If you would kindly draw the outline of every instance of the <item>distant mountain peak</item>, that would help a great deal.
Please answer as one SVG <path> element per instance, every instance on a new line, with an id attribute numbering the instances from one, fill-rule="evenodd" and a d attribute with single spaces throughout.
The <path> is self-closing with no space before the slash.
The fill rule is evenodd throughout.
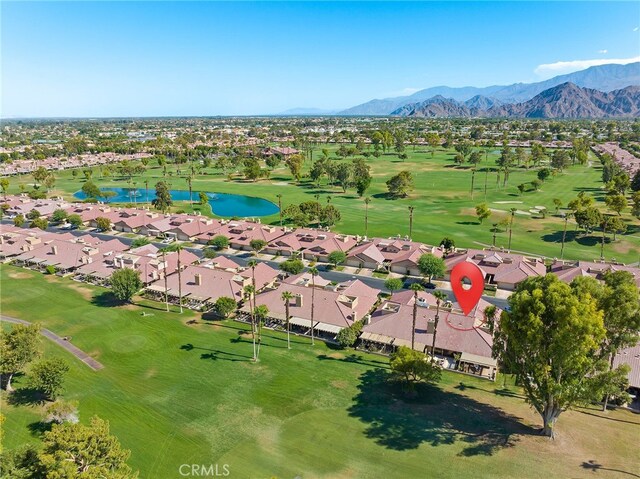
<path id="1" fill-rule="evenodd" d="M 541 92 L 530 100 L 524 102 L 508 104 L 492 103 L 490 98 L 476 96 L 464 103 L 460 103 L 452 99 L 434 98 L 401 107 L 395 110 L 391 115 L 417 117 L 491 117 L 528 118 L 583 118 L 640 117 L 640 86 L 630 86 L 610 92 L 605 92 L 594 89 L 580 87 L 571 82 L 564 82 Z"/>
<path id="2" fill-rule="evenodd" d="M 571 82 L 576 87 L 593 89 L 603 92 L 609 92 L 622 89 L 630 85 L 640 85 L 640 62 L 623 65 L 619 64 L 610 64 L 594 66 L 581 71 L 555 77 L 551 79 L 534 83 L 516 83 L 504 86 L 497 85 L 479 88 L 470 86 L 456 88 L 445 86 L 439 86 L 425 89 L 408 96 L 373 100 L 337 113 L 343 115 L 389 115 L 405 106 L 415 104 L 437 97 L 458 102 L 464 102 L 467 107 L 485 109 L 484 101 L 467 103 L 478 96 L 490 99 L 493 104 L 488 107 L 505 103 L 518 103 L 530 100 L 540 93 L 556 86 Z"/>

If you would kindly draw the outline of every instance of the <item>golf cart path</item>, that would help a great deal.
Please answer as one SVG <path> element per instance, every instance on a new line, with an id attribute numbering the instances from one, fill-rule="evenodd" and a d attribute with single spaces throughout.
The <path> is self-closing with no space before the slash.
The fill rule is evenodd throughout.
<path id="1" fill-rule="evenodd" d="M 92 358 L 86 353 L 75 346 L 68 341 L 59 336 L 47 329 L 41 328 L 40 332 L 44 336 L 57 344 L 72 354 L 89 367 L 94 370 L 99 370 L 105 367 L 100 363 Z M 1 315 L 0 320 L 16 324 L 30 325 L 30 322 L 19 319 Z"/>

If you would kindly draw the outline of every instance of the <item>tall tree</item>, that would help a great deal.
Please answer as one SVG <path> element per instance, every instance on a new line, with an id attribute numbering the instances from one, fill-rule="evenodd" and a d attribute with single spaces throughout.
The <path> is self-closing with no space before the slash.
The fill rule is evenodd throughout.
<path id="1" fill-rule="evenodd" d="M 251 285 L 247 285 L 243 287 L 244 296 L 248 299 L 249 305 L 250 315 L 252 336 L 253 348 L 253 361 L 257 362 L 256 336 L 255 319 L 255 309 L 254 305 L 255 293 L 255 288 Z"/>
<path id="2" fill-rule="evenodd" d="M 34 364 L 30 371 L 29 384 L 31 388 L 39 390 L 50 400 L 54 401 L 63 390 L 63 385 L 66 374 L 70 368 L 66 361 L 58 358 L 52 358 L 39 361 Z"/>
<path id="3" fill-rule="evenodd" d="M 296 181 L 300 180 L 302 172 L 302 168 L 304 161 L 304 157 L 299 154 L 293 154 L 288 157 L 285 161 L 290 170 L 293 177 Z"/>
<path id="4" fill-rule="evenodd" d="M 432 340 L 431 353 L 432 361 L 435 362 L 435 348 L 437 331 L 439 322 L 439 318 L 440 308 L 443 302 L 447 300 L 447 295 L 441 291 L 435 291 L 433 294 L 436 299 L 436 314 L 434 320 L 434 328 Z"/>
<path id="5" fill-rule="evenodd" d="M 634 276 L 627 271 L 616 271 L 605 274 L 603 284 L 591 277 L 578 277 L 572 281 L 571 286 L 573 290 L 584 294 L 588 294 L 596 300 L 599 308 L 604 312 L 603 318 L 606 334 L 600 348 L 601 357 L 607 361 L 609 371 L 613 370 L 615 355 L 622 349 L 635 346 L 640 338 L 640 291 L 636 285 Z M 606 410 L 609 395 L 606 394 L 603 410 Z"/>
<path id="6" fill-rule="evenodd" d="M 113 294 L 119 301 L 126 302 L 130 302 L 133 296 L 142 288 L 143 284 L 140 278 L 140 272 L 130 268 L 122 268 L 117 270 L 111 275 L 110 280 L 111 289 Z"/>
<path id="7" fill-rule="evenodd" d="M 181 253 L 184 249 L 184 246 L 180 243 L 177 242 L 165 248 L 166 252 L 172 252 L 177 254 L 177 266 L 178 284 L 179 306 L 180 313 L 183 313 L 182 283 L 181 278 L 182 267 L 181 260 Z"/>
<path id="8" fill-rule="evenodd" d="M 314 326 L 315 328 L 314 320 L 315 298 L 315 277 L 320 273 L 316 267 L 312 267 L 308 269 L 312 279 L 312 287 L 311 310 L 311 344 L 314 345 Z"/>
<path id="9" fill-rule="evenodd" d="M 443 259 L 436 256 L 432 254 L 422 254 L 418 260 L 418 267 L 422 275 L 428 278 L 428 283 L 431 284 L 433 277 L 442 277 L 446 271 L 446 267 Z"/>
<path id="10" fill-rule="evenodd" d="M 6 391 L 10 392 L 13 390 L 11 384 L 12 379 L 15 374 L 23 371 L 30 362 L 37 358 L 39 354 L 40 338 L 40 327 L 37 325 L 29 325 L 15 324 L 9 332 L 0 328 L 0 372 Z"/>
<path id="11" fill-rule="evenodd" d="M 153 206 L 164 213 L 169 210 L 173 203 L 169 189 L 167 183 L 163 181 L 159 181 L 155 186 L 156 194 L 156 198 L 152 202 Z"/>
<path id="12" fill-rule="evenodd" d="M 436 148 L 440 147 L 441 141 L 441 140 L 438 134 L 434 132 L 432 132 L 427 134 L 426 139 L 431 149 L 431 155 L 433 158 Z"/>
<path id="13" fill-rule="evenodd" d="M 365 208 L 365 237 L 368 237 L 368 205 L 369 205 L 371 201 L 371 197 L 366 197 L 364 198 Z"/>
<path id="14" fill-rule="evenodd" d="M 391 178 L 386 182 L 389 194 L 393 198 L 399 198 L 408 196 L 408 193 L 414 189 L 414 183 L 413 176 L 410 171 L 402 171 Z"/>
<path id="15" fill-rule="evenodd" d="M 481 225 L 485 219 L 491 216 L 491 212 L 486 203 L 481 203 L 483 204 L 480 204 L 475 207 L 476 213 Z"/>
<path id="16" fill-rule="evenodd" d="M 255 307 L 255 314 L 258 331 L 257 357 L 258 361 L 259 357 L 262 337 L 261 335 L 263 326 L 268 316 L 269 310 L 266 305 L 259 305 Z"/>
<path id="17" fill-rule="evenodd" d="M 413 215 L 415 207 L 414 206 L 410 206 L 408 207 L 409 213 L 409 239 L 413 238 L 412 237 L 413 219 Z"/>
<path id="18" fill-rule="evenodd" d="M 291 350 L 290 337 L 290 302 L 293 297 L 292 293 L 288 291 L 284 291 L 281 297 L 284 302 L 285 310 L 285 316 L 287 336 L 287 348 Z"/>
<path id="19" fill-rule="evenodd" d="M 45 478 L 79 478 L 134 479 L 138 477 L 126 463 L 131 451 L 122 448 L 117 438 L 110 434 L 109 423 L 97 417 L 93 417 L 89 425 L 68 423 L 60 425 L 53 425 L 52 429 L 44 433 L 42 451 L 37 455 Z"/>
<path id="20" fill-rule="evenodd" d="M 574 290 L 551 273 L 543 277 L 530 278 L 522 282 L 509 300 L 510 310 L 503 312 L 495 335 L 494 354 L 505 365 L 507 370 L 518 375 L 524 389 L 527 399 L 543 419 L 542 434 L 554 438 L 556 421 L 562 412 L 576 405 L 599 398 L 603 391 L 603 362 L 600 356 L 600 347 L 606 336 L 602 312 L 591 295 L 580 290 Z"/>
<path id="21" fill-rule="evenodd" d="M 386 279 L 384 283 L 385 288 L 390 291 L 391 295 L 393 295 L 394 291 L 400 290 L 402 288 L 403 284 L 402 279 L 398 278 L 391 277 L 387 279 Z"/>
<path id="22" fill-rule="evenodd" d="M 415 344 L 415 335 L 417 318 L 418 298 L 419 292 L 425 289 L 418 283 L 414 283 L 409 287 L 414 293 L 414 301 L 412 315 L 412 319 L 411 342 L 411 349 L 414 350 Z"/>

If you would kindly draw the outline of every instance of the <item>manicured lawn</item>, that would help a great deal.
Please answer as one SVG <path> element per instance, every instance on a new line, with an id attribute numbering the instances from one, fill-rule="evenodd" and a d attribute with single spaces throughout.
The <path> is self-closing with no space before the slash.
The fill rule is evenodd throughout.
<path id="1" fill-rule="evenodd" d="M 114 307 L 105 302 L 104 290 L 4 265 L 0 267 L 2 314 L 40 322 L 60 335 L 72 336 L 72 342 L 102 362 L 106 368 L 96 373 L 51 343 L 43 342 L 45 354 L 65 357 L 72 365 L 65 398 L 79 400 L 82 421 L 97 413 L 111 422 L 112 430 L 132 453 L 130 464 L 141 472 L 141 477 L 177 478 L 180 464 L 229 464 L 232 477 L 406 478 L 411 477 L 585 477 L 593 474 L 580 465 L 592 460 L 602 465 L 597 476 L 620 477 L 618 471 L 637 472 L 640 468 L 637 446 L 640 416 L 624 411 L 600 412 L 594 408 L 565 413 L 559 421 L 558 440 L 551 442 L 534 434 L 539 421 L 514 388 L 500 389 L 503 385 L 447 372 L 438 386 L 425 388 L 412 400 L 386 384 L 387 359 L 351 351 L 338 351 L 318 342 L 313 348 L 306 339 L 294 338 L 292 351 L 287 351 L 284 335 L 267 332 L 259 364 L 250 363 L 251 345 L 245 327 L 233 322 L 208 322 L 191 313 L 165 313 L 153 303 L 139 303 L 133 306 Z M 2 393 L 2 411 L 7 417 L 4 447 L 10 448 L 27 441 L 38 441 L 39 405 L 7 403 L 6 393 Z M 24 378 L 17 378 L 15 387 L 24 387 Z"/>
<path id="2" fill-rule="evenodd" d="M 593 166 L 573 166 L 546 181 L 537 192 L 532 190 L 520 195 L 516 186 L 536 179 L 536 170 L 514 169 L 505 188 L 499 183 L 495 172 L 486 173 L 486 166 L 494 167 L 499 150 L 491 150 L 476 174 L 473 199 L 470 192 L 472 172 L 469 167 L 455 167 L 452 161 L 455 151 L 440 149 L 433 157 L 427 149 L 408 147 L 408 160 L 402 161 L 394 154 L 368 158 L 367 163 L 372 167 L 373 181 L 367 193 L 374 199 L 369 206 L 369 236 L 408 235 L 408 206 L 415 206 L 413 239 L 437 245 L 445 236 L 453 238 L 459 247 L 481 247 L 493 244 L 492 224 L 508 216 L 511 207 L 525 212 L 516 214 L 511 249 L 559 258 L 564 221 L 555 214 L 553 199 L 558 197 L 564 206 L 582 190 L 595 197 L 598 205 L 605 211 L 600 162 L 594 155 L 589 156 Z M 326 179 L 317 187 L 304 177 L 300 184 L 293 183 L 287 167 L 282 164 L 272 172 L 270 179 L 248 184 L 239 178 L 229 182 L 221 171 L 209 168 L 193 180 L 193 191 L 232 193 L 263 197 L 277 203 L 276 194 L 282 194 L 283 206 L 313 200 L 316 194 L 324 204 L 330 196 L 332 204 L 339 208 L 343 219 L 333 230 L 364 235 L 364 201 L 351 189 L 344 194 L 340 188 L 326 185 Z M 605 245 L 605 258 L 628 262 L 637 262 L 640 249 L 640 222 L 629 215 L 629 207 L 622 216 L 628 227 L 628 233 Z M 575 233 L 575 222 L 569 221 L 564 258 L 594 260 L 600 256 L 600 235 L 585 236 Z M 401 170 L 410 170 L 414 176 L 416 188 L 408 199 L 387 200 L 385 181 Z M 152 162 L 143 176 L 135 178 L 137 188 L 144 188 L 146 179 L 153 196 L 153 185 L 162 178 L 168 181 L 173 189 L 188 189 L 185 177 L 174 176 L 163 178 L 161 168 Z M 69 198 L 83 185 L 82 174 L 73 179 L 70 170 L 58 173 L 55 191 Z M 101 187 L 114 186 L 129 187 L 126 179 L 115 177 L 101 178 L 97 167 L 92 178 Z M 475 215 L 474 206 L 485 201 L 485 179 L 487 186 L 486 202 L 495 213 L 480 225 Z M 19 192 L 18 183 L 30 184 L 34 181 L 30 176 L 13 179 L 10 191 Z M 536 218 L 528 212 L 535 206 L 545 206 L 548 211 L 546 218 Z M 497 232 L 496 245 L 506 247 L 508 243 L 507 231 Z M 278 223 L 278 215 L 263 218 L 264 223 Z M 320 157 L 320 150 L 327 145 L 318 145 L 314 151 L 314 158 Z M 191 212 L 191 205 L 183 203 L 176 207 Z M 311 164 L 308 160 L 305 165 L 306 172 Z M 188 169 L 182 165 L 183 175 Z"/>

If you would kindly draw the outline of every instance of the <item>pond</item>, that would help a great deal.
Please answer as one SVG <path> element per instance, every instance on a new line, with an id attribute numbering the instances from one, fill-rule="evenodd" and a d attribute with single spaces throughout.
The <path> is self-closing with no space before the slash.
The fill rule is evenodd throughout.
<path id="1" fill-rule="evenodd" d="M 207 193 L 210 205 L 214 214 L 225 217 L 254 217 L 271 215 L 280 212 L 277 205 L 263 198 L 223 193 Z M 144 203 L 151 202 L 155 197 L 155 189 L 146 190 L 142 188 L 122 188 L 113 187 L 101 189 L 105 191 L 114 191 L 117 195 L 109 199 L 109 203 Z M 189 190 L 169 190 L 174 201 L 189 201 Z M 81 191 L 74 193 L 74 197 L 81 200 L 86 199 L 86 195 Z M 199 202 L 199 191 L 192 191 L 193 202 Z"/>

